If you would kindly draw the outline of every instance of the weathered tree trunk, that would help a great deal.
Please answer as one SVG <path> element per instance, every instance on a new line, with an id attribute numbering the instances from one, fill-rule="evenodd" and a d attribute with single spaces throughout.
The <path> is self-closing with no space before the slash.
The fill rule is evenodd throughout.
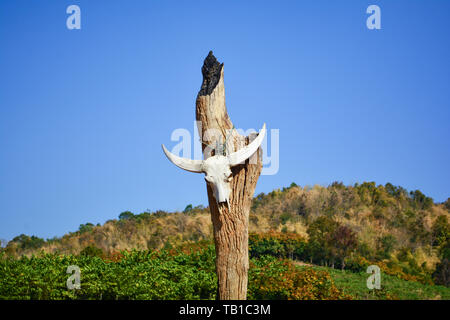
<path id="1" fill-rule="evenodd" d="M 256 184 L 262 169 L 262 152 L 259 148 L 257 153 L 243 164 L 231 168 L 233 175 L 229 204 L 225 203 L 218 204 L 215 200 L 211 186 L 207 183 L 207 191 L 213 226 L 216 252 L 216 270 L 218 278 L 218 299 L 225 300 L 245 300 L 247 295 L 248 270 L 249 266 L 248 247 L 248 227 L 249 213 Z M 225 103 L 225 96 L 223 67 L 210 52 L 205 60 L 202 68 L 203 80 L 202 86 L 196 101 L 196 116 L 199 126 L 199 135 L 202 139 L 202 148 L 204 152 L 207 145 L 214 145 L 219 135 L 221 142 L 226 142 L 227 153 L 237 150 L 248 144 L 254 137 L 245 137 L 237 133 L 228 115 Z M 218 131 L 218 136 L 209 136 L 207 131 L 211 129 Z M 209 155 L 204 153 L 205 159 L 213 154 Z"/>

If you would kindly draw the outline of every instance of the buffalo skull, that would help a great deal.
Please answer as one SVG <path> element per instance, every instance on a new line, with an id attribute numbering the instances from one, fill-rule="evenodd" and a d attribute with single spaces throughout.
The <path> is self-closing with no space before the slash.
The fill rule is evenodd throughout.
<path id="1" fill-rule="evenodd" d="M 168 159 L 178 167 L 187 171 L 198 173 L 204 173 L 206 182 L 212 186 L 215 199 L 219 204 L 224 202 L 228 203 L 231 190 L 230 185 L 232 178 L 231 168 L 242 163 L 252 156 L 259 148 L 264 138 L 266 129 L 264 124 L 259 134 L 250 144 L 239 150 L 229 155 L 215 155 L 204 160 L 195 160 L 179 157 L 170 152 L 162 145 L 163 150 Z"/>

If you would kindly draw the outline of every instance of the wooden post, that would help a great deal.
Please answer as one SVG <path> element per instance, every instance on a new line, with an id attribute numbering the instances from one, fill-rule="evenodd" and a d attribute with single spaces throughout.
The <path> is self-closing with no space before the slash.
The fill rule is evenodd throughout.
<path id="1" fill-rule="evenodd" d="M 231 191 L 229 203 L 218 203 L 214 197 L 212 187 L 207 183 L 207 191 L 213 226 L 216 254 L 216 269 L 218 280 L 218 300 L 245 300 L 247 296 L 248 270 L 249 266 L 248 247 L 248 229 L 249 213 L 256 184 L 262 169 L 262 152 L 259 148 L 255 155 L 242 164 L 232 168 L 233 178 L 231 182 Z M 211 51 L 202 66 L 203 82 L 196 101 L 196 118 L 199 124 L 199 136 L 203 139 L 202 150 L 216 142 L 205 133 L 210 129 L 219 130 L 223 142 L 227 140 L 226 149 L 236 151 L 248 144 L 252 137 L 244 137 L 235 130 L 230 131 L 233 125 L 228 115 L 225 103 L 224 74 L 223 64 L 219 63 Z"/>

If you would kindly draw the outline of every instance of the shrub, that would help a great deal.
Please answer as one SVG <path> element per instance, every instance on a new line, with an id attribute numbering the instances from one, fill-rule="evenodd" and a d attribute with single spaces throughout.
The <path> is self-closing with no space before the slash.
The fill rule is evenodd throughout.
<path id="1" fill-rule="evenodd" d="M 432 233 L 434 241 L 434 245 L 440 246 L 446 243 L 450 238 L 450 225 L 448 222 L 447 216 L 443 215 L 441 215 L 436 218 L 432 228 Z"/>
<path id="2" fill-rule="evenodd" d="M 433 278 L 436 284 L 444 285 L 445 286 L 450 287 L 450 262 L 448 259 L 444 259 L 436 266 L 436 270 L 433 274 Z"/>
<path id="3" fill-rule="evenodd" d="M 352 298 L 340 291 L 335 285 L 329 274 L 325 271 L 320 271 L 309 268 L 300 269 L 296 267 L 290 262 L 286 260 L 277 260 L 272 257 L 263 257 L 260 261 L 252 260 L 249 276 L 249 288 L 248 299 L 295 300 L 329 300 L 350 299 Z"/>
<path id="4" fill-rule="evenodd" d="M 86 246 L 80 253 L 80 256 L 91 257 L 101 257 L 104 255 L 103 250 L 93 245 L 88 245 L 90 246 Z"/>
<path id="5" fill-rule="evenodd" d="M 292 217 L 290 213 L 285 213 L 287 212 L 280 214 L 280 221 L 282 225 L 285 225 L 291 218 Z"/>

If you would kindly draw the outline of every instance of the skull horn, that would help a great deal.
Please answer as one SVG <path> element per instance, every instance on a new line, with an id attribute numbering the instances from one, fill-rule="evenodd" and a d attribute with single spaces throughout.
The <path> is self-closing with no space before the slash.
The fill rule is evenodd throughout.
<path id="1" fill-rule="evenodd" d="M 228 160 L 230 164 L 231 167 L 235 166 L 241 163 L 242 163 L 253 155 L 257 150 L 260 146 L 264 138 L 266 130 L 266 125 L 265 122 L 259 134 L 250 144 L 243 148 L 229 155 L 228 156 Z"/>
<path id="2" fill-rule="evenodd" d="M 196 173 L 201 173 L 202 171 L 203 160 L 193 160 L 180 157 L 179 157 L 168 151 L 164 145 L 162 145 L 163 150 L 168 159 L 174 164 L 180 168 L 185 170 L 188 171 Z"/>

